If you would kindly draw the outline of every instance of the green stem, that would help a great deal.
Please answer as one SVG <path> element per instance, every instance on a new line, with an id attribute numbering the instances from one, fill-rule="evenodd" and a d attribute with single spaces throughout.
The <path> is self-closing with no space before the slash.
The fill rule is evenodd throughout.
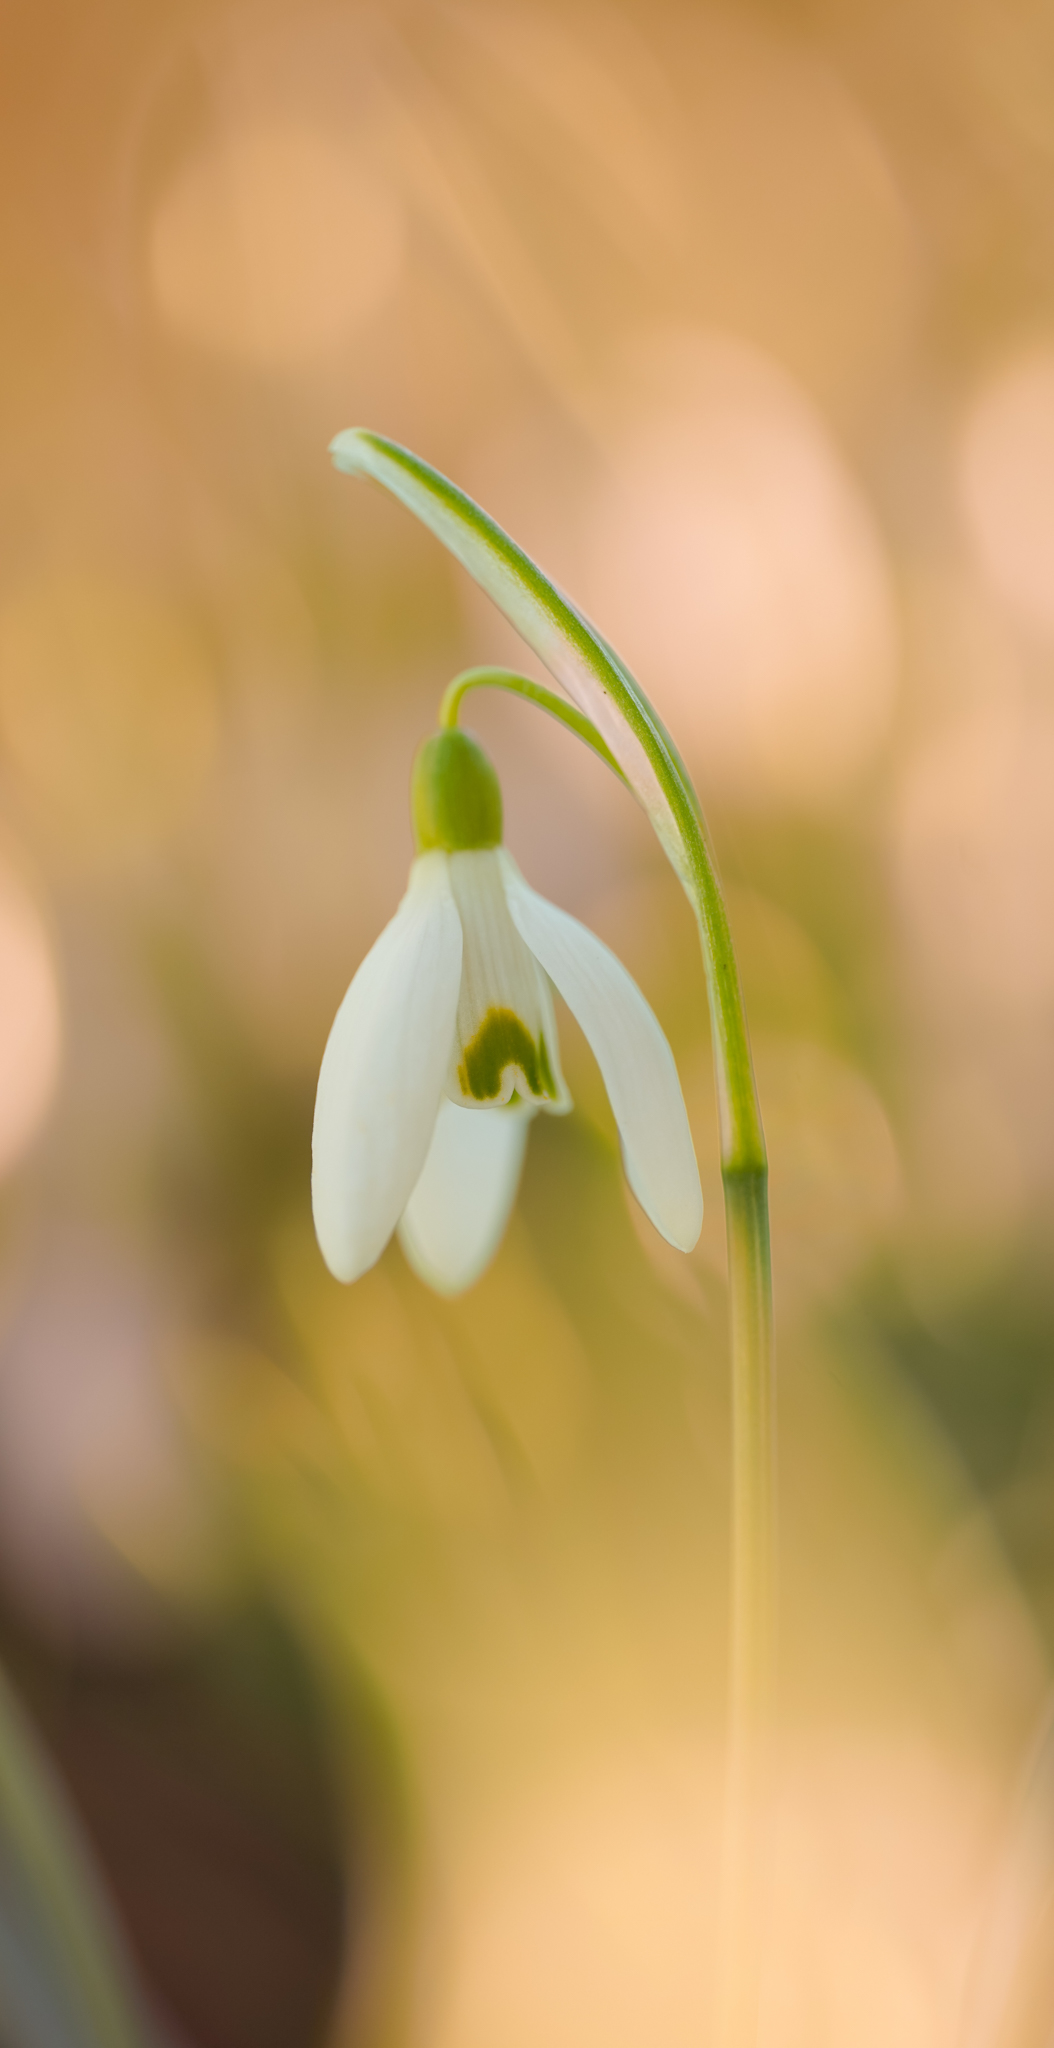
<path id="1" fill-rule="evenodd" d="M 722 2048 L 745 2048 L 756 2040 L 760 1989 L 760 1942 L 764 1921 L 765 1819 L 773 1681 L 776 1570 L 775 1527 L 776 1494 L 774 1353 L 766 1170 L 739 1173 L 724 1171 L 732 1362 L 732 1555 L 729 1747 L 724 1834 L 718 2040 Z"/>
<path id="2" fill-rule="evenodd" d="M 626 779 L 617 761 L 590 720 L 574 706 L 542 685 L 507 668 L 484 666 L 462 672 L 448 686 L 441 700 L 438 723 L 443 728 L 456 727 L 462 699 L 470 690 L 482 687 L 499 688 L 521 697 L 544 711 L 574 733 L 625 783 Z"/>
<path id="3" fill-rule="evenodd" d="M 561 685 L 592 732 L 585 733 L 563 704 L 557 714 L 596 749 L 608 753 L 646 811 L 696 913 L 706 972 L 718 1102 L 728 1245 L 733 1429 L 729 1765 L 726 1811 L 719 2048 L 751 2048 L 756 2037 L 763 1937 L 764 1807 L 767 1734 L 771 1720 L 775 1599 L 775 1406 L 766 1152 L 742 995 L 723 897 L 698 797 L 673 741 L 633 675 L 601 635 L 515 542 L 466 494 L 410 451 L 362 428 L 340 433 L 330 448 L 337 467 L 380 483 L 426 524 L 485 590 Z"/>

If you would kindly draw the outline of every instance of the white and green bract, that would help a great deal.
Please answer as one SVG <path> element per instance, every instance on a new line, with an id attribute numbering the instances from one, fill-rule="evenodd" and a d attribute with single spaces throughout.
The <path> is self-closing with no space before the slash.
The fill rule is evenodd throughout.
<path id="1" fill-rule="evenodd" d="M 674 1056 L 653 1012 L 623 965 L 590 930 L 529 888 L 504 847 L 420 854 L 413 864 L 407 894 L 352 981 L 330 1033 L 320 1072 L 314 1121 L 312 1195 L 317 1236 L 325 1261 L 338 1280 L 352 1282 L 376 1262 L 396 1227 L 405 1253 L 420 1276 L 441 1293 L 457 1293 L 477 1280 L 500 1243 L 516 1193 L 530 1121 L 538 1111 L 561 1113 L 572 1106 L 560 1066 L 550 981 L 576 1017 L 597 1059 L 618 1125 L 627 1180 L 657 1230 L 684 1251 L 695 1245 L 701 1226 L 703 1197 Z"/>

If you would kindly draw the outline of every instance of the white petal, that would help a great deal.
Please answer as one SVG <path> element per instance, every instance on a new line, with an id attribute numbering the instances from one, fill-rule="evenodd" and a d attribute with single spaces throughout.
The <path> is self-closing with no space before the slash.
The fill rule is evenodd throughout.
<path id="1" fill-rule="evenodd" d="M 449 857 L 450 882 L 461 920 L 464 942 L 456 1037 L 446 1088 L 452 1102 L 463 1104 L 507 1105 L 513 1097 L 559 1113 L 572 1106 L 560 1069 L 555 1019 L 549 983 L 511 920 L 506 902 L 502 856 L 496 848 L 457 851 Z"/>
<path id="2" fill-rule="evenodd" d="M 461 1108 L 446 1099 L 441 1105 L 426 1163 L 399 1225 L 399 1238 L 407 1258 L 420 1277 L 439 1293 L 456 1294 L 471 1286 L 486 1268 L 500 1243 L 517 1192 L 531 1114 L 523 1110 Z"/>
<path id="3" fill-rule="evenodd" d="M 630 975 L 613 953 L 587 928 L 529 888 L 508 855 L 502 853 L 507 899 L 513 922 L 577 1018 L 598 1061 L 619 1130 L 627 1179 L 650 1220 L 667 1240 L 686 1252 L 696 1244 L 702 1224 L 702 1195 L 688 1121 L 673 1055 L 657 1019 Z"/>
<path id="4" fill-rule="evenodd" d="M 461 967 L 462 935 L 444 852 L 431 852 L 414 861 L 407 895 L 357 972 L 337 1014 L 322 1060 L 314 1118 L 312 1196 L 316 1232 L 324 1259 L 335 1277 L 346 1282 L 357 1278 L 376 1261 L 392 1233 L 421 1172 L 433 1131 L 453 1041 Z"/>

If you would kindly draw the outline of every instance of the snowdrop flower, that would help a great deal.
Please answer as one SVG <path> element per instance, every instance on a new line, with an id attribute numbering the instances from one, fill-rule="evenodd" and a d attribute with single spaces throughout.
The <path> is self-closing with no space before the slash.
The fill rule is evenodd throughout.
<path id="1" fill-rule="evenodd" d="M 564 1113 L 572 1104 L 561 1070 L 550 982 L 575 1014 L 597 1059 L 617 1122 L 628 1183 L 653 1224 L 668 1241 L 687 1252 L 697 1242 L 703 1214 L 698 1172 L 673 1054 L 655 1016 L 625 968 L 590 930 L 529 888 L 502 844 L 502 801 L 496 773 L 477 743 L 457 728 L 440 731 L 424 743 L 413 766 L 412 809 L 417 852 L 403 902 L 357 971 L 337 1015 L 322 1060 L 314 1118 L 312 1196 L 318 1243 L 333 1275 L 350 1283 L 374 1264 L 395 1229 L 411 1266 L 438 1292 L 456 1294 L 478 1278 L 498 1247 L 516 1194 L 530 1122 L 537 1112 Z"/>

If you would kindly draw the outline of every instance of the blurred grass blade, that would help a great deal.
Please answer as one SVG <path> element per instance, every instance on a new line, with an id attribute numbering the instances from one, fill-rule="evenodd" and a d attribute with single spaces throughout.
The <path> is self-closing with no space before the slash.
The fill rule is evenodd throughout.
<path id="1" fill-rule="evenodd" d="M 6 1680 L 0 1674 L 0 2039 L 6 2048 L 145 2048 L 148 2040 L 127 1963 L 74 1820 Z"/>

